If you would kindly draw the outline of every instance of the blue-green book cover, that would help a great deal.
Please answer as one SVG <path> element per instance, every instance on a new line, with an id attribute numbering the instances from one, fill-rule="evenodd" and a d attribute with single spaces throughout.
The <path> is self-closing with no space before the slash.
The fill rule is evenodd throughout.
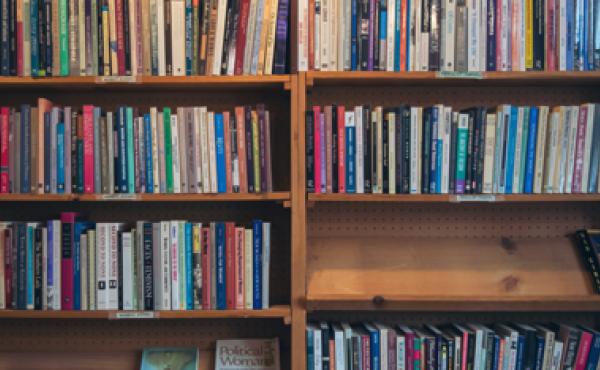
<path id="1" fill-rule="evenodd" d="M 134 164 L 135 166 L 134 157 L 134 135 L 133 112 L 133 107 L 126 107 L 126 126 L 127 134 L 126 132 L 127 140 L 126 144 L 127 152 L 127 183 L 129 193 L 135 193 L 135 181 Z"/>
<path id="2" fill-rule="evenodd" d="M 197 348 L 146 348 L 143 352 L 142 357 L 141 370 L 163 370 L 167 369 L 172 370 L 197 370 L 199 365 L 199 356 Z"/>

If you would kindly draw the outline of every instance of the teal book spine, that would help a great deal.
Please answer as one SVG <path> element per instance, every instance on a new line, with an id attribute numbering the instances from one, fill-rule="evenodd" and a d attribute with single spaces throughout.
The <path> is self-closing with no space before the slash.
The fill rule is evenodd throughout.
<path id="1" fill-rule="evenodd" d="M 68 76 L 70 72 L 69 71 L 69 47 L 68 12 L 68 0 L 58 0 L 59 10 L 59 40 L 60 62 L 60 76 Z"/>
<path id="2" fill-rule="evenodd" d="M 30 26 L 31 36 L 30 40 L 31 58 L 31 76 L 35 77 L 39 76 L 39 53 L 38 28 L 38 23 L 39 11 L 38 0 L 31 0 L 30 4 Z"/>
<path id="3" fill-rule="evenodd" d="M 510 106 L 510 115 L 507 120 L 508 124 L 508 128 L 506 140 L 507 144 L 506 145 L 507 149 L 506 152 L 505 161 L 506 165 L 505 170 L 505 194 L 513 194 L 513 183 L 514 167 L 515 165 L 514 160 L 515 146 L 517 127 L 517 119 L 518 107 L 514 106 Z"/>
<path id="4" fill-rule="evenodd" d="M 521 153 L 519 167 L 519 184 L 518 193 L 524 193 L 525 178 L 526 172 L 525 170 L 526 166 L 527 148 L 529 129 L 529 122 L 530 108 L 525 106 L 524 110 L 523 119 L 522 126 L 523 124 L 522 134 L 521 149 Z"/>
<path id="5" fill-rule="evenodd" d="M 457 133 L 456 168 L 456 194 L 463 194 L 465 190 L 466 172 L 467 147 L 468 143 L 468 117 L 461 114 L 459 117 Z"/>
<path id="6" fill-rule="evenodd" d="M 166 106 L 163 110 L 164 139 L 165 170 L 166 184 L 166 193 L 174 193 L 173 180 L 173 173 L 172 154 L 171 121 L 171 109 Z"/>
<path id="7" fill-rule="evenodd" d="M 133 107 L 126 107 L 126 129 L 127 131 L 126 136 L 127 140 L 126 144 L 127 152 L 127 180 L 129 194 L 135 192 L 135 188 L 134 157 L 134 148 L 133 115 Z"/>
<path id="8" fill-rule="evenodd" d="M 193 284 L 194 279 L 193 260 L 193 255 L 192 248 L 193 244 L 192 231 L 192 224 L 188 222 L 189 223 L 185 223 L 185 262 L 186 274 L 185 278 L 186 286 L 186 309 L 190 310 L 194 309 L 194 300 L 193 293 L 194 295 Z"/>

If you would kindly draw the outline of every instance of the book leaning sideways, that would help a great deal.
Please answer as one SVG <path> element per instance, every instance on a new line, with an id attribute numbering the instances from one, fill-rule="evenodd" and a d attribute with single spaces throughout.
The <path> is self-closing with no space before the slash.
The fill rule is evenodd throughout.
<path id="1" fill-rule="evenodd" d="M 215 356 L 215 370 L 280 370 L 279 343 L 278 337 L 272 339 L 245 339 L 217 340 Z"/>

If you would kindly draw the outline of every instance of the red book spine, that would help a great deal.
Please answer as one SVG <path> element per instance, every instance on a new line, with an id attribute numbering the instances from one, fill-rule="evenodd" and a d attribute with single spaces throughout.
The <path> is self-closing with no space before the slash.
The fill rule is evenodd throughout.
<path id="1" fill-rule="evenodd" d="M 576 361 L 574 370 L 583 370 L 586 368 L 589 352 L 591 347 L 592 335 L 591 333 L 586 331 L 582 331 L 578 347 Z"/>
<path id="2" fill-rule="evenodd" d="M 314 136 L 314 173 L 315 189 L 315 193 L 321 193 L 321 158 L 320 121 L 320 106 L 313 106 Z"/>
<path id="3" fill-rule="evenodd" d="M 84 193 L 94 193 L 94 111 L 94 107 L 91 105 L 83 105 L 83 137 L 84 143 Z"/>
<path id="4" fill-rule="evenodd" d="M 21 19 L 16 22 L 16 43 L 17 65 L 17 76 L 23 76 L 23 24 Z"/>
<path id="5" fill-rule="evenodd" d="M 235 230 L 235 285 L 236 283 L 235 292 L 235 309 L 244 309 L 244 305 L 245 301 L 244 293 L 245 259 L 245 229 L 242 227 L 236 227 Z"/>
<path id="6" fill-rule="evenodd" d="M 211 309 L 211 303 L 210 299 L 211 293 L 211 273 L 210 269 L 211 263 L 211 252 L 210 227 L 203 227 L 201 230 L 202 266 L 202 308 L 206 310 Z"/>
<path id="7" fill-rule="evenodd" d="M 582 180 L 583 162 L 585 141 L 585 137 L 587 118 L 587 112 L 588 110 L 587 105 L 582 105 L 579 110 L 575 155 L 575 163 L 573 173 L 573 179 L 571 192 L 576 193 L 581 193 L 582 189 Z"/>
<path id="8" fill-rule="evenodd" d="M 409 67 L 406 60 L 407 38 L 407 21 L 405 16 L 401 18 L 400 35 L 400 55 L 399 53 L 400 61 L 400 71 L 408 71 Z M 401 13 L 399 14 L 405 15 L 407 10 L 407 0 L 401 0 Z"/>
<path id="9" fill-rule="evenodd" d="M 8 173 L 9 159 L 9 152 L 8 148 L 9 140 L 9 107 L 2 107 L 0 111 L 0 193 L 8 193 L 8 189 L 9 177 Z"/>
<path id="10" fill-rule="evenodd" d="M 240 193 L 247 193 L 248 191 L 247 169 L 246 162 L 246 145 L 245 122 L 244 107 L 238 105 L 235 109 L 237 131 L 238 159 L 239 166 L 240 188 Z"/>
<path id="11" fill-rule="evenodd" d="M 249 0 L 242 0 L 240 7 L 240 12 L 237 37 L 236 38 L 236 47 L 235 66 L 234 75 L 240 75 L 243 73 L 244 57 L 246 37 L 248 20 L 249 10 Z"/>
<path id="12" fill-rule="evenodd" d="M 497 71 L 501 70 L 502 60 L 502 56 L 505 51 L 502 47 L 502 38 L 501 34 L 502 30 L 502 1 L 508 1 L 506 0 L 497 0 L 496 9 L 496 27 L 495 31 L 496 41 L 496 49 L 495 47 L 496 55 L 496 69 Z"/>
<path id="13" fill-rule="evenodd" d="M 468 344 L 468 333 L 465 331 L 464 333 L 463 331 L 462 344 L 461 348 L 462 352 L 461 357 L 462 357 L 461 366 L 461 370 L 466 370 L 467 368 Z"/>
<path id="14" fill-rule="evenodd" d="M 73 248 L 74 244 L 74 225 L 77 214 L 73 212 L 63 212 L 60 217 L 61 221 L 61 303 L 61 310 L 73 310 L 74 284 Z"/>
<path id="15" fill-rule="evenodd" d="M 117 52 L 118 74 L 124 77 L 125 73 L 125 56 L 124 33 L 124 25 L 123 4 L 123 0 L 115 0 L 116 16 L 116 25 L 117 47 Z"/>
<path id="16" fill-rule="evenodd" d="M 232 174 L 231 151 L 231 147 L 230 122 L 230 112 L 226 111 L 227 112 L 223 112 L 224 136 L 225 157 L 226 171 L 226 193 L 233 193 L 232 184 Z"/>
<path id="17" fill-rule="evenodd" d="M 346 186 L 345 182 L 346 170 L 345 161 L 346 157 L 345 142 L 345 110 L 344 106 L 337 106 L 337 127 L 338 131 L 337 135 L 338 143 L 338 193 L 346 193 Z"/>
<path id="18" fill-rule="evenodd" d="M 365 370 L 371 370 L 371 366 L 370 355 L 371 352 L 370 347 L 370 337 L 367 335 L 363 335 L 362 338 L 363 338 L 362 343 L 362 360 L 363 364 L 362 368 Z"/>
<path id="19" fill-rule="evenodd" d="M 235 224 L 232 222 L 227 222 L 226 225 L 226 305 L 227 309 L 235 309 L 236 288 L 235 271 Z"/>
<path id="20" fill-rule="evenodd" d="M 414 349 L 413 345 L 414 341 L 414 336 L 410 333 L 406 333 L 405 338 L 405 366 L 406 370 L 413 370 L 413 353 Z"/>
<path id="21" fill-rule="evenodd" d="M 5 304 L 7 309 L 13 308 L 12 303 L 13 294 L 12 287 L 12 244 L 11 229 L 5 229 L 3 234 L 0 237 L 4 238 L 4 242 L 5 248 L 4 252 L 5 276 L 4 275 L 5 283 Z"/>
<path id="22" fill-rule="evenodd" d="M 547 0 L 546 5 L 546 35 L 545 33 L 546 40 L 545 44 L 546 58 L 546 71 L 556 71 L 556 43 L 555 45 L 556 37 L 556 31 L 555 0 Z"/>

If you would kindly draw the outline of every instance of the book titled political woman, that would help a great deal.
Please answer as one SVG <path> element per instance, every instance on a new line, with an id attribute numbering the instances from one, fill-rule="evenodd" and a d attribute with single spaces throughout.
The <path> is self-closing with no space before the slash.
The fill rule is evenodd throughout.
<path id="1" fill-rule="evenodd" d="M 197 348 L 145 348 L 142 357 L 141 370 L 163 370 L 167 369 L 172 370 L 197 370 L 199 365 L 199 356 Z"/>
<path id="2" fill-rule="evenodd" d="M 250 339 L 228 340 L 218 340 L 216 345 L 215 364 L 215 370 L 280 370 L 279 346 L 279 342 L 277 338 L 272 339 Z"/>

